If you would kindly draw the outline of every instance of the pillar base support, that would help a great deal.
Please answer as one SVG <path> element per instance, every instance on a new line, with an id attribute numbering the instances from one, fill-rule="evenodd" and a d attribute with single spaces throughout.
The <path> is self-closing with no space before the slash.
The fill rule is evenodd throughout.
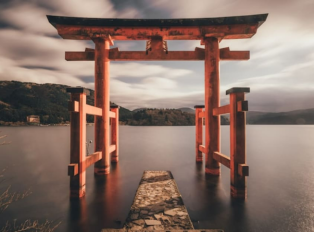
<path id="1" fill-rule="evenodd" d="M 237 188 L 233 186 L 230 186 L 231 190 L 231 196 L 232 198 L 241 199 L 246 199 L 247 197 L 247 190 L 244 188 Z"/>
<path id="2" fill-rule="evenodd" d="M 95 167 L 94 170 L 94 175 L 99 176 L 104 175 L 108 175 L 110 172 L 110 167 L 101 168 L 97 167 Z"/>
<path id="3" fill-rule="evenodd" d="M 111 162 L 114 163 L 118 163 L 119 161 L 119 157 L 111 157 Z"/>
<path id="4" fill-rule="evenodd" d="M 203 161 L 203 157 L 197 157 L 196 160 L 197 163 L 202 163 Z"/>
<path id="5" fill-rule="evenodd" d="M 205 167 L 205 173 L 211 175 L 219 176 L 220 174 L 220 168 L 209 168 Z"/>
<path id="6" fill-rule="evenodd" d="M 70 189 L 70 198 L 81 198 L 85 196 L 85 192 L 86 192 L 85 186 L 82 187 L 78 190 Z"/>

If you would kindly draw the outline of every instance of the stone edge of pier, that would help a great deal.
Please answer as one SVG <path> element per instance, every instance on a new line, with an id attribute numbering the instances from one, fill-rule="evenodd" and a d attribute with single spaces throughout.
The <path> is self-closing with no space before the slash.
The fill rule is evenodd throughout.
<path id="1" fill-rule="evenodd" d="M 127 232 L 131 231 L 146 232 L 224 232 L 223 230 L 219 229 L 201 229 L 183 230 L 140 230 L 122 229 L 104 229 L 100 232 Z"/>

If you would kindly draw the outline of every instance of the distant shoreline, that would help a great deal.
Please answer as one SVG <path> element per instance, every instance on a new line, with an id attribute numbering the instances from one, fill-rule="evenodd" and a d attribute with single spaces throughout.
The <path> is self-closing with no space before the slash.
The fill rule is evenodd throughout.
<path id="1" fill-rule="evenodd" d="M 70 126 L 70 124 L 69 123 L 53 124 L 33 124 L 25 122 L 1 122 L 0 125 L 0 127 L 43 127 L 66 126 Z M 165 126 L 169 127 L 188 126 L 196 126 L 194 125 L 131 125 L 123 123 L 121 123 L 120 126 L 130 126 L 137 127 L 142 126 L 149 127 Z M 248 123 L 245 125 L 249 126 L 253 125 L 257 125 L 261 126 L 262 125 L 269 126 L 273 125 L 274 126 L 283 125 L 281 126 L 290 125 L 314 125 L 314 124 L 271 124 L 254 124 Z M 94 123 L 86 123 L 86 126 L 94 126 Z M 230 126 L 225 124 L 223 125 L 220 126 Z"/>

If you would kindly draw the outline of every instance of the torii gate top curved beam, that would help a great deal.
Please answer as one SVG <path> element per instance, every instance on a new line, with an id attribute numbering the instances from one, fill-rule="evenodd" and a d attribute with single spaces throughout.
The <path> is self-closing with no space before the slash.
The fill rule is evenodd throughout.
<path id="1" fill-rule="evenodd" d="M 48 15 L 47 17 L 50 23 L 57 29 L 60 36 L 65 39 L 86 40 L 97 38 L 106 37 L 110 35 L 112 40 L 147 40 L 155 36 L 164 38 L 162 40 L 199 40 L 205 37 L 218 37 L 222 39 L 235 39 L 250 38 L 256 33 L 257 29 L 266 19 L 269 14 L 259 14 L 256 15 L 210 18 L 176 19 L 123 19 L 101 18 L 90 18 L 72 17 L 54 16 Z"/>

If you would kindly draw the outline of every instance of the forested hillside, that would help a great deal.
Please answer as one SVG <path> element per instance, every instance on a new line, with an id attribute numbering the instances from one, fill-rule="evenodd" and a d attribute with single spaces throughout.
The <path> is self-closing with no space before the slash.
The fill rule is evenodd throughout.
<path id="1" fill-rule="evenodd" d="M 56 124 L 69 123 L 70 118 L 68 108 L 68 102 L 70 98 L 70 94 L 65 91 L 70 86 L 55 84 L 44 84 L 28 83 L 13 81 L 0 81 L 0 125 L 25 125 L 27 116 L 32 115 L 39 115 L 42 124 Z M 143 125 L 170 126 L 191 125 L 195 125 L 195 110 L 190 108 L 170 109 L 158 109 L 140 108 L 132 111 L 120 106 L 120 123 L 126 125 Z M 247 124 L 314 124 L 314 109 L 306 109 L 287 112 L 272 113 L 266 112 L 247 112 Z M 87 97 L 87 103 L 94 106 L 94 91 L 90 90 L 90 96 Z M 229 119 L 222 115 L 220 124 L 225 125 L 229 124 Z M 87 116 L 87 122 L 93 122 L 94 116 Z"/>
<path id="2" fill-rule="evenodd" d="M 172 109 L 158 109 L 142 108 L 136 109 L 132 111 L 133 115 L 127 122 L 127 124 L 132 125 L 168 125 L 172 126 L 183 125 L 195 125 L 195 110 L 190 108 L 186 108 Z M 221 125 L 229 125 L 229 119 L 222 115 L 221 120 Z"/>
<path id="3" fill-rule="evenodd" d="M 0 81 L 0 125 L 11 125 L 11 121 L 15 125 L 21 125 L 25 124 L 27 116 L 32 115 L 39 115 L 42 124 L 52 124 L 69 123 L 70 117 L 68 109 L 68 102 L 70 99 L 70 94 L 65 91 L 69 86 L 54 84 L 44 84 L 28 83 L 13 81 Z M 132 111 L 120 106 L 120 123 L 128 125 L 194 125 L 195 117 L 193 114 L 187 113 L 174 109 L 145 109 Z M 90 96 L 87 96 L 87 103 L 94 106 L 94 90 L 91 90 Z M 93 122 L 94 118 L 93 116 L 87 116 L 87 122 Z"/>
<path id="4" fill-rule="evenodd" d="M 39 115 L 41 123 L 46 124 L 56 124 L 69 122 L 70 118 L 68 107 L 68 102 L 70 99 L 70 94 L 65 91 L 69 86 L 54 84 L 46 84 L 26 83 L 14 81 L 0 81 L 0 123 L 7 122 L 25 122 L 28 115 Z M 132 112 L 122 107 L 120 109 L 120 118 L 124 120 L 130 116 Z M 87 104 L 94 105 L 94 91 L 90 89 L 91 93 L 90 96 L 87 96 Z M 93 122 L 94 116 L 87 116 L 87 122 Z"/>
<path id="5" fill-rule="evenodd" d="M 195 115 L 188 113 L 182 112 L 181 110 L 175 109 L 142 109 L 144 110 L 139 110 L 134 112 L 132 116 L 127 122 L 128 125 L 146 125 L 144 126 L 151 125 L 161 126 L 165 125 L 168 126 L 189 125 L 194 125 L 195 123 Z"/>

